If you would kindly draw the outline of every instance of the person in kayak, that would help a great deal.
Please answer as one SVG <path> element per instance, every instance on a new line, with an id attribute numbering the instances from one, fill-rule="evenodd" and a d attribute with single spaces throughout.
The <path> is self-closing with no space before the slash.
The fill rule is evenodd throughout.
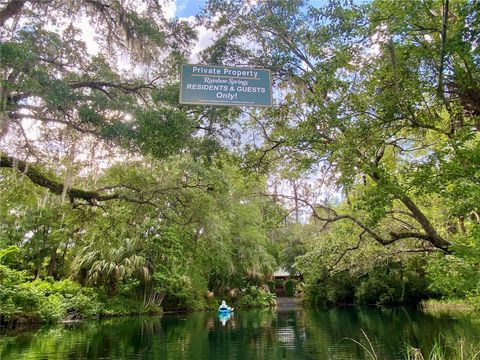
<path id="1" fill-rule="evenodd" d="M 233 311 L 234 309 L 229 307 L 224 300 L 223 300 L 218 310 L 221 311 Z"/>

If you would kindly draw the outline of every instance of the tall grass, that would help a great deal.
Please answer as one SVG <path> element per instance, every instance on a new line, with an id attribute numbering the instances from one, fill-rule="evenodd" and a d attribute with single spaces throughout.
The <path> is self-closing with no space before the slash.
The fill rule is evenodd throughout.
<path id="1" fill-rule="evenodd" d="M 456 343 L 452 344 L 447 343 L 446 340 L 439 336 L 439 339 L 435 341 L 431 351 L 427 353 L 418 348 L 407 346 L 406 359 L 409 360 L 474 360 L 480 360 L 480 344 L 476 343 L 467 342 L 463 339 L 457 340 Z"/>
<path id="2" fill-rule="evenodd" d="M 420 349 L 413 347 L 408 347 L 406 357 L 407 360 L 480 360 L 480 346 L 477 344 L 466 344 L 464 340 L 459 340 L 455 345 L 441 345 L 440 343 L 436 342 L 429 353 L 424 353 Z"/>
<path id="3" fill-rule="evenodd" d="M 480 343 L 476 342 L 467 342 L 463 339 L 457 340 L 456 343 L 450 344 L 441 336 L 434 343 L 432 348 L 429 352 L 406 344 L 405 357 L 406 360 L 480 360 Z M 382 360 L 383 358 L 378 355 L 370 339 L 363 329 L 360 329 L 366 341 L 360 341 L 350 338 L 345 338 L 359 345 L 365 352 L 371 360 Z"/>
<path id="4" fill-rule="evenodd" d="M 368 346 L 363 344 L 360 342 L 354 339 L 350 338 L 345 338 L 357 344 L 364 349 L 367 354 L 369 355 L 372 360 L 380 360 L 375 351 L 374 347 L 372 343 L 363 329 L 360 329 L 367 342 Z"/>

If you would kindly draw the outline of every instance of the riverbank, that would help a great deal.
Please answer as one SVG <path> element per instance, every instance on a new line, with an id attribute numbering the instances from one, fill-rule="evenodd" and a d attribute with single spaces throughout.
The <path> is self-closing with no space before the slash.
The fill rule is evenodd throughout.
<path id="1" fill-rule="evenodd" d="M 133 288 L 128 284 L 120 284 L 115 294 L 108 294 L 103 287 L 87 287 L 70 280 L 55 281 L 52 277 L 42 280 L 27 281 L 20 272 L 0 266 L 0 270 L 4 269 L 3 285 L 0 281 L 0 327 L 15 327 L 21 325 L 56 323 L 75 320 L 148 315 L 161 315 L 165 312 L 174 313 L 201 310 L 216 309 L 223 299 L 236 308 L 265 308 L 275 306 L 275 295 L 264 286 L 251 286 L 231 292 L 229 296 L 224 294 L 211 297 L 199 295 L 194 301 L 187 301 L 172 294 L 163 297 L 161 302 L 145 304 L 145 298 L 138 289 Z"/>
<path id="2" fill-rule="evenodd" d="M 130 299 L 112 299 L 104 303 L 98 302 L 92 303 L 87 306 L 90 308 L 68 308 L 67 302 L 60 302 L 49 307 L 42 307 L 33 312 L 27 312 L 19 310 L 14 313 L 7 316 L 2 313 L 0 317 L 0 328 L 15 328 L 25 326 L 29 327 L 34 326 L 39 326 L 47 324 L 80 322 L 86 320 L 128 317 L 153 316 L 160 316 L 165 313 L 161 307 L 157 306 L 150 306 L 146 308 L 143 306 L 142 302 Z M 93 305 L 97 308 L 97 312 L 92 312 Z"/>

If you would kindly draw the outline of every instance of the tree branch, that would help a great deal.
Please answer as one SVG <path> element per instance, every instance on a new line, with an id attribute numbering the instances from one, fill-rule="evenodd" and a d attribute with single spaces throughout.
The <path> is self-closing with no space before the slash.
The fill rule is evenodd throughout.
<path id="1" fill-rule="evenodd" d="M 307 200 L 299 198 L 296 200 L 301 202 L 311 209 L 313 217 L 320 221 L 324 222 L 324 227 L 330 223 L 342 220 L 348 220 L 352 222 L 373 238 L 376 241 L 382 245 L 388 245 L 400 240 L 412 238 L 425 241 L 431 244 L 435 247 L 446 252 L 449 252 L 448 246 L 451 244 L 441 238 L 441 243 L 435 235 L 436 231 L 433 235 L 428 232 L 423 233 L 418 231 L 390 232 L 387 236 L 383 236 L 353 216 L 348 214 L 339 214 L 333 209 L 325 205 L 317 204 L 312 204 Z M 293 196 L 277 194 L 275 196 L 287 199 L 294 200 Z M 323 216 L 316 210 L 320 208 L 324 210 L 331 215 Z M 412 211 L 413 218 L 418 221 L 419 221 L 423 228 L 425 228 L 416 215 Z M 260 195 L 269 196 L 274 196 L 272 195 L 263 193 Z"/>
<path id="2" fill-rule="evenodd" d="M 70 86 L 72 89 L 84 88 L 85 87 L 97 89 L 105 92 L 104 88 L 115 88 L 120 90 L 126 93 L 136 93 L 142 89 L 152 89 L 154 86 L 150 83 L 148 84 L 134 85 L 126 83 L 118 84 L 108 82 L 92 81 L 85 81 L 81 82 L 71 83 Z"/>
<path id="3" fill-rule="evenodd" d="M 21 172 L 35 184 L 45 188 L 57 195 L 62 195 L 65 186 L 62 182 L 50 178 L 45 174 L 36 166 L 15 158 L 0 153 L 0 168 L 9 168 L 16 169 Z M 72 202 L 76 199 L 83 200 L 92 205 L 94 205 L 99 202 L 114 200 L 123 200 L 142 204 L 146 204 L 157 207 L 157 204 L 141 198 L 134 198 L 118 193 L 105 194 L 98 190 L 93 191 L 76 188 L 68 188 L 65 193 Z"/>
<path id="4" fill-rule="evenodd" d="M 340 262 L 349 251 L 353 251 L 359 249 L 360 246 L 364 239 L 363 236 L 366 232 L 365 230 L 360 234 L 359 235 L 359 239 L 356 245 L 352 247 L 350 247 L 344 250 L 344 251 L 330 268 L 329 272 L 332 272 L 333 268 L 339 264 Z"/>

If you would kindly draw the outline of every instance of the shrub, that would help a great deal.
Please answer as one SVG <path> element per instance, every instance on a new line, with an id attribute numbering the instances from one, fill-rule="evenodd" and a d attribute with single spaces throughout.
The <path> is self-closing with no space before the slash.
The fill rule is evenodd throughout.
<path id="1" fill-rule="evenodd" d="M 39 317 L 42 322 L 56 322 L 61 320 L 65 318 L 66 310 L 66 306 L 61 295 L 55 294 L 43 298 L 41 302 L 39 303 L 37 312 Z"/>
<path id="2" fill-rule="evenodd" d="M 304 286 L 305 292 L 305 301 L 314 305 L 327 306 L 352 304 L 354 300 L 354 291 L 355 287 L 358 283 L 355 278 L 350 277 L 348 273 L 344 272 L 341 272 L 330 276 L 326 276 L 322 279 L 323 281 L 318 280 L 312 283 L 308 283 Z"/>
<path id="3" fill-rule="evenodd" d="M 302 297 L 305 291 L 305 284 L 302 282 L 297 282 L 295 286 L 295 296 L 297 297 Z"/>
<path id="4" fill-rule="evenodd" d="M 266 289 L 253 286 L 251 286 L 242 290 L 240 298 L 236 304 L 242 307 L 270 307 L 275 305 L 275 295 Z"/>
<path id="5" fill-rule="evenodd" d="M 356 287 L 355 294 L 356 302 L 360 304 L 367 304 L 390 305 L 406 303 L 417 303 L 431 295 L 428 289 L 428 283 L 424 269 L 424 260 L 420 258 L 413 258 L 406 262 L 393 262 L 374 268 L 365 277 L 360 280 L 360 284 Z"/>
<path id="6" fill-rule="evenodd" d="M 13 300 L 12 295 L 12 290 L 0 285 L 0 323 L 9 321 L 17 314 L 21 313 L 21 308 L 18 307 Z"/>
<path id="7" fill-rule="evenodd" d="M 83 292 L 80 292 L 74 296 L 70 298 L 66 298 L 65 303 L 67 311 L 67 319 L 78 319 L 89 318 L 93 317 L 97 315 L 101 312 L 102 308 L 101 304 L 98 300 L 96 294 L 85 295 Z"/>
<path id="8" fill-rule="evenodd" d="M 12 269 L 4 265 L 0 265 L 0 285 L 6 286 L 6 287 L 20 284 L 26 281 L 27 276 L 25 271 L 20 271 Z"/>
<path id="9" fill-rule="evenodd" d="M 92 288 L 83 288 L 78 284 L 70 280 L 65 280 L 56 282 L 53 278 L 47 278 L 44 280 L 27 281 L 24 272 L 10 269 L 0 265 L 0 276 L 2 280 L 2 284 L 0 284 L 0 322 L 11 321 L 22 318 L 32 322 L 55 322 L 66 318 L 70 319 L 75 318 L 87 318 L 99 313 L 101 309 L 100 303 L 97 298 L 97 295 Z"/>
<path id="10" fill-rule="evenodd" d="M 430 289 L 441 294 L 447 298 L 464 298 L 467 294 L 475 291 L 480 288 L 478 280 L 479 273 L 478 268 L 478 259 L 471 259 L 466 256 L 448 255 L 436 258 L 430 261 L 427 267 L 428 278 L 431 282 Z"/>
<path id="11" fill-rule="evenodd" d="M 292 279 L 287 279 L 289 280 L 285 281 L 284 288 L 285 286 L 285 293 L 287 297 L 293 297 L 295 294 L 295 289 L 296 281 Z"/>
<path id="12" fill-rule="evenodd" d="M 3 249 L 0 249 L 0 264 L 13 268 L 20 263 L 19 259 L 20 257 L 19 253 L 21 249 L 17 246 L 13 245 Z"/>
<path id="13" fill-rule="evenodd" d="M 468 294 L 466 298 L 467 302 L 472 306 L 473 306 L 476 311 L 480 311 L 480 290 L 476 290 Z"/>
<path id="14" fill-rule="evenodd" d="M 43 303 L 44 294 L 41 289 L 38 288 L 38 282 L 28 282 L 13 287 L 12 289 L 11 296 L 15 304 L 25 313 L 34 313 L 37 311 L 39 304 Z"/>
<path id="15" fill-rule="evenodd" d="M 387 276 L 375 277 L 377 276 L 368 276 L 355 290 L 355 299 L 358 304 L 369 304 L 388 305 L 397 303 L 400 295 L 400 284 L 396 284 Z"/>
<path id="16" fill-rule="evenodd" d="M 93 289 L 88 288 L 84 288 L 79 284 L 71 280 L 66 279 L 68 280 L 63 280 L 55 282 L 52 283 L 51 287 L 53 292 L 56 293 L 62 294 L 64 296 L 69 295 L 73 295 L 77 294 L 82 291 L 86 291 L 90 290 L 92 294 L 93 293 Z"/>
<path id="17" fill-rule="evenodd" d="M 143 299 L 136 299 L 123 296 L 118 296 L 114 297 L 104 297 L 102 300 L 102 308 L 99 315 L 115 316 L 116 315 L 157 314 L 162 313 L 162 308 L 157 305 L 150 305 L 145 308 L 143 303 Z"/>

